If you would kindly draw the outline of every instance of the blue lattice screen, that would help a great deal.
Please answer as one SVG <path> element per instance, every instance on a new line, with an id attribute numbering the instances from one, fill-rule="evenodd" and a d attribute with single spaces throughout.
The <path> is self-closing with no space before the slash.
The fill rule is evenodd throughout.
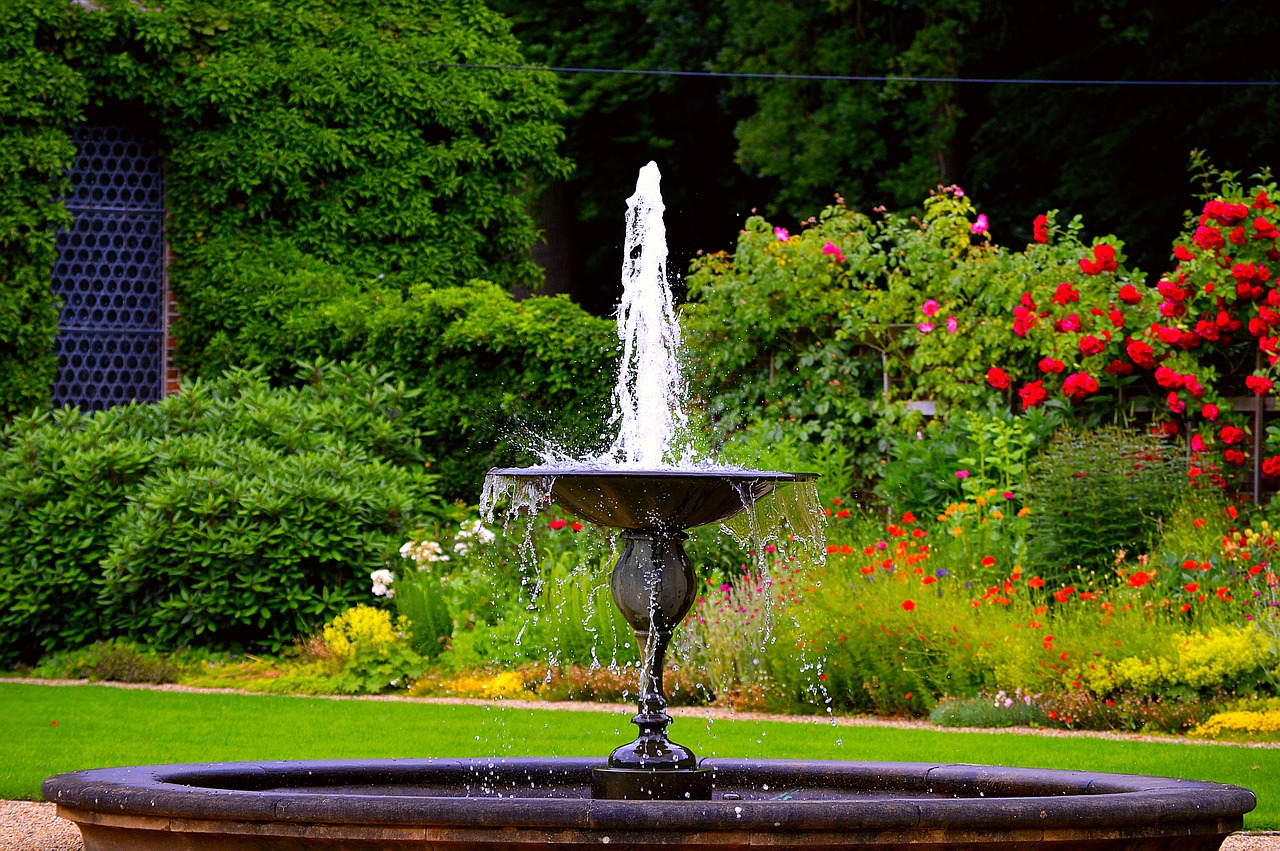
<path id="1" fill-rule="evenodd" d="M 164 369 L 164 300 L 163 183 L 160 163 L 153 151 L 127 128 L 93 125 L 80 128 L 73 137 L 79 151 L 71 173 L 72 190 L 65 203 L 75 220 L 71 230 L 59 234 L 59 258 L 53 274 L 53 291 L 63 302 L 57 346 L 60 366 L 53 394 L 55 405 L 77 404 L 83 409 L 100 409 L 134 400 L 153 401 L 162 396 Z"/>

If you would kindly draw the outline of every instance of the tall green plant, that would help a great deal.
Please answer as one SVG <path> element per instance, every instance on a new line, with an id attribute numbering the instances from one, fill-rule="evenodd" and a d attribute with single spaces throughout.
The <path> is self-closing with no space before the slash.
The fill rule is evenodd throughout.
<path id="1" fill-rule="evenodd" d="M 1161 518 L 1177 504 L 1188 485 L 1178 444 L 1149 435 L 1115 426 L 1083 431 L 1063 430 L 1033 466 L 1028 497 L 1031 525 L 1029 537 L 1030 568 L 1051 584 L 1069 585 L 1079 570 L 1107 570 L 1114 564 L 1121 549 L 1132 556 L 1149 551 L 1157 542 Z"/>

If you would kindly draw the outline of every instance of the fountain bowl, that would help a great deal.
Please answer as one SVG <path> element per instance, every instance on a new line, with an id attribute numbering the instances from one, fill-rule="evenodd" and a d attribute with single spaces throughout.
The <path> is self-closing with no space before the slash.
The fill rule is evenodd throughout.
<path id="1" fill-rule="evenodd" d="M 98 769 L 56 775 L 45 780 L 41 792 L 81 829 L 87 851 L 293 849 L 465 849 L 605 846 L 635 850 L 676 843 L 702 849 L 743 849 L 765 847 L 919 849 L 970 851 L 1001 849 L 1182 849 L 1217 849 L 1256 804 L 1253 793 L 1238 786 L 1133 775 L 956 764 L 707 759 L 702 766 L 713 771 L 715 790 L 709 801 L 592 800 L 591 772 L 605 763 L 599 758 L 515 758 L 215 763 Z"/>
<path id="2" fill-rule="evenodd" d="M 639 470 L 585 466 L 543 466 L 535 467 L 491 469 L 487 476 L 546 482 L 551 500 L 575 515 L 602 526 L 626 529 L 688 529 L 728 519 L 784 484 L 814 480 L 817 474 L 747 470 L 731 468 Z"/>

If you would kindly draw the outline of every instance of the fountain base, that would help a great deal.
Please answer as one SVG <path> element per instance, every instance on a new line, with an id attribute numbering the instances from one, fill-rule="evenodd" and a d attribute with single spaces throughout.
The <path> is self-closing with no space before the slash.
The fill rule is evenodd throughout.
<path id="1" fill-rule="evenodd" d="M 57 775 L 46 780 L 41 791 L 83 833 L 86 851 L 226 851 L 232 849 L 383 851 L 406 849 L 518 849 L 556 845 L 645 849 L 674 844 L 741 851 L 767 846 L 843 850 L 864 845 L 886 850 L 1001 851 L 1005 849 L 1159 849 L 1216 850 L 1257 802 L 1250 790 L 1222 784 L 1127 775 L 947 764 L 707 760 L 713 786 L 710 801 L 592 799 L 593 770 L 604 768 L 603 760 L 576 758 L 465 759 L 203 764 L 102 769 Z"/>
<path id="2" fill-rule="evenodd" d="M 652 770 L 605 767 L 592 770 L 592 798 L 604 800 L 687 800 L 700 801 L 711 800 L 714 784 L 714 772 L 710 769 Z"/>

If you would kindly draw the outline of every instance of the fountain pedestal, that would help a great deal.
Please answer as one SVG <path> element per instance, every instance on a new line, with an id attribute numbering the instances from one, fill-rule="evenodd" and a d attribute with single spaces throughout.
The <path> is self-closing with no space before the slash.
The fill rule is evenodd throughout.
<path id="1" fill-rule="evenodd" d="M 611 594 L 623 617 L 633 629 L 643 661 L 640 679 L 639 713 L 631 721 L 640 729 L 636 741 L 613 750 L 606 767 L 593 770 L 593 797 L 612 799 L 673 799 L 710 800 L 712 789 L 712 771 L 698 768 L 696 755 L 688 748 L 670 741 L 665 732 L 670 722 L 663 680 L 666 653 L 675 629 L 689 611 L 697 595 L 697 575 L 683 548 L 684 532 L 657 529 L 625 531 L 622 536 L 627 543 L 611 576 Z"/>

